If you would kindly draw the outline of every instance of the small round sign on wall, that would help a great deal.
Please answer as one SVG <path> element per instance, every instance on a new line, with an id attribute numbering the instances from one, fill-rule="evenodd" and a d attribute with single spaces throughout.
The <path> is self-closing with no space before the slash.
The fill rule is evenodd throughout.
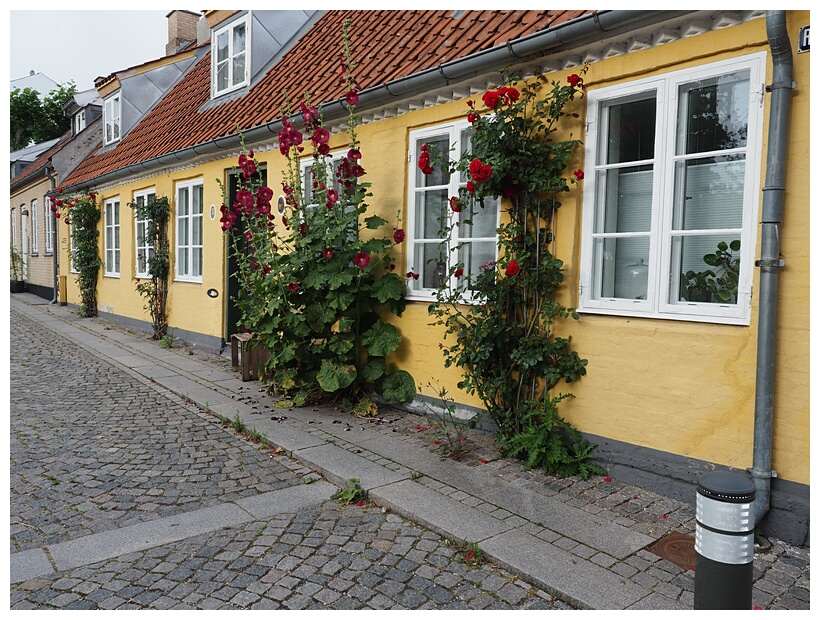
<path id="1" fill-rule="evenodd" d="M 218 290 L 212 288 L 207 290 L 207 295 L 211 298 L 216 298 L 220 295 L 219 294 Z"/>
<path id="2" fill-rule="evenodd" d="M 215 219 L 216 209 L 215 211 L 215 206 L 213 203 L 210 207 L 210 219 L 213 220 Z"/>

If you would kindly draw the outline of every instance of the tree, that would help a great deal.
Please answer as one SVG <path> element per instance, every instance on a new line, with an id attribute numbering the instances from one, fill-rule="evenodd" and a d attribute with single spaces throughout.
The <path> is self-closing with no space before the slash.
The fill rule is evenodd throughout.
<path id="1" fill-rule="evenodd" d="M 32 144 L 39 143 L 59 137 L 71 127 L 71 120 L 63 115 L 62 104 L 77 91 L 73 82 L 60 85 L 54 89 L 45 97 L 41 99 L 39 92 L 29 87 L 12 91 L 10 98 L 10 150 L 15 151 Z"/>

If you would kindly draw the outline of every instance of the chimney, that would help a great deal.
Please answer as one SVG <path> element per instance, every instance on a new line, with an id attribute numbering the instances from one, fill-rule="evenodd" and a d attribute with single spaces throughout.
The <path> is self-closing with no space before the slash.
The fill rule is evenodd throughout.
<path id="1" fill-rule="evenodd" d="M 199 13 L 183 10 L 174 10 L 166 15 L 168 22 L 168 42 L 166 46 L 166 56 L 177 52 L 187 45 L 197 41 L 197 24 L 200 17 Z"/>

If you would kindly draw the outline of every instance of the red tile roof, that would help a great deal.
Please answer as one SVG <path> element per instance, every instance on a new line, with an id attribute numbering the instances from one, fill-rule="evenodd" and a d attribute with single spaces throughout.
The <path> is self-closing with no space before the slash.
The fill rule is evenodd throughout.
<path id="1" fill-rule="evenodd" d="M 363 90 L 436 67 L 443 63 L 491 48 L 583 15 L 590 11 L 465 11 L 456 19 L 453 11 L 327 11 L 245 96 L 203 110 L 199 109 L 210 99 L 210 53 L 206 54 L 112 151 L 92 153 L 65 182 L 69 186 L 87 183 L 106 173 L 235 133 L 237 126 L 247 129 L 279 119 L 285 91 L 300 102 L 303 90 L 308 89 L 313 103 L 338 100 L 344 93 L 338 81 L 343 22 L 350 18 L 351 51 L 356 67 L 354 74 Z"/>

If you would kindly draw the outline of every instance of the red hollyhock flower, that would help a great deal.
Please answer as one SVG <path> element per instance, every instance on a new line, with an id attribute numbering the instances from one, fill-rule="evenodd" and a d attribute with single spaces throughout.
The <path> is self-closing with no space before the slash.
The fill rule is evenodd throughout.
<path id="1" fill-rule="evenodd" d="M 577 74 L 573 74 L 567 77 L 568 84 L 569 83 L 573 88 L 575 87 L 582 81 L 581 77 Z"/>
<path id="2" fill-rule="evenodd" d="M 520 270 L 519 264 L 515 261 L 510 261 L 507 266 L 504 273 L 508 276 L 514 276 L 518 274 Z"/>
<path id="3" fill-rule="evenodd" d="M 462 206 L 458 198 L 459 197 L 454 196 L 449 199 L 449 204 L 450 208 L 453 212 L 458 213 L 462 211 Z"/>
<path id="4" fill-rule="evenodd" d="M 394 232 L 393 237 L 394 241 L 396 244 L 401 243 L 404 241 L 405 237 L 405 231 L 402 229 L 398 229 Z"/>
<path id="5" fill-rule="evenodd" d="M 348 106 L 356 106 L 360 98 L 355 90 L 351 90 L 345 94 L 345 100 Z"/>
<path id="6" fill-rule="evenodd" d="M 352 161 L 357 161 L 361 160 L 362 156 L 360 151 L 356 148 L 351 148 L 353 149 L 350 149 L 346 157 Z"/>
<path id="7" fill-rule="evenodd" d="M 322 252 L 323 256 L 327 259 L 331 259 L 334 255 L 333 249 L 329 248 L 324 248 Z"/>
<path id="8" fill-rule="evenodd" d="M 370 257 L 367 253 L 363 252 L 359 252 L 354 256 L 353 261 L 356 266 L 360 268 L 365 268 L 370 262 Z"/>
<path id="9" fill-rule="evenodd" d="M 584 174 L 583 170 L 579 170 L 581 169 L 577 170 L 573 173 L 577 180 L 581 180 L 584 179 Z"/>
<path id="10" fill-rule="evenodd" d="M 314 145 L 318 146 L 321 144 L 327 143 L 329 141 L 330 135 L 329 131 L 323 127 L 317 127 L 313 133 L 311 139 Z"/>
<path id="11" fill-rule="evenodd" d="M 295 292 L 297 291 L 299 287 L 299 283 L 297 282 L 291 282 L 288 286 L 288 287 L 291 292 Z"/>
<path id="12" fill-rule="evenodd" d="M 482 97 L 482 101 L 484 102 L 485 106 L 491 109 L 495 109 L 498 105 L 500 101 L 500 97 L 498 91 L 487 91 Z"/>

